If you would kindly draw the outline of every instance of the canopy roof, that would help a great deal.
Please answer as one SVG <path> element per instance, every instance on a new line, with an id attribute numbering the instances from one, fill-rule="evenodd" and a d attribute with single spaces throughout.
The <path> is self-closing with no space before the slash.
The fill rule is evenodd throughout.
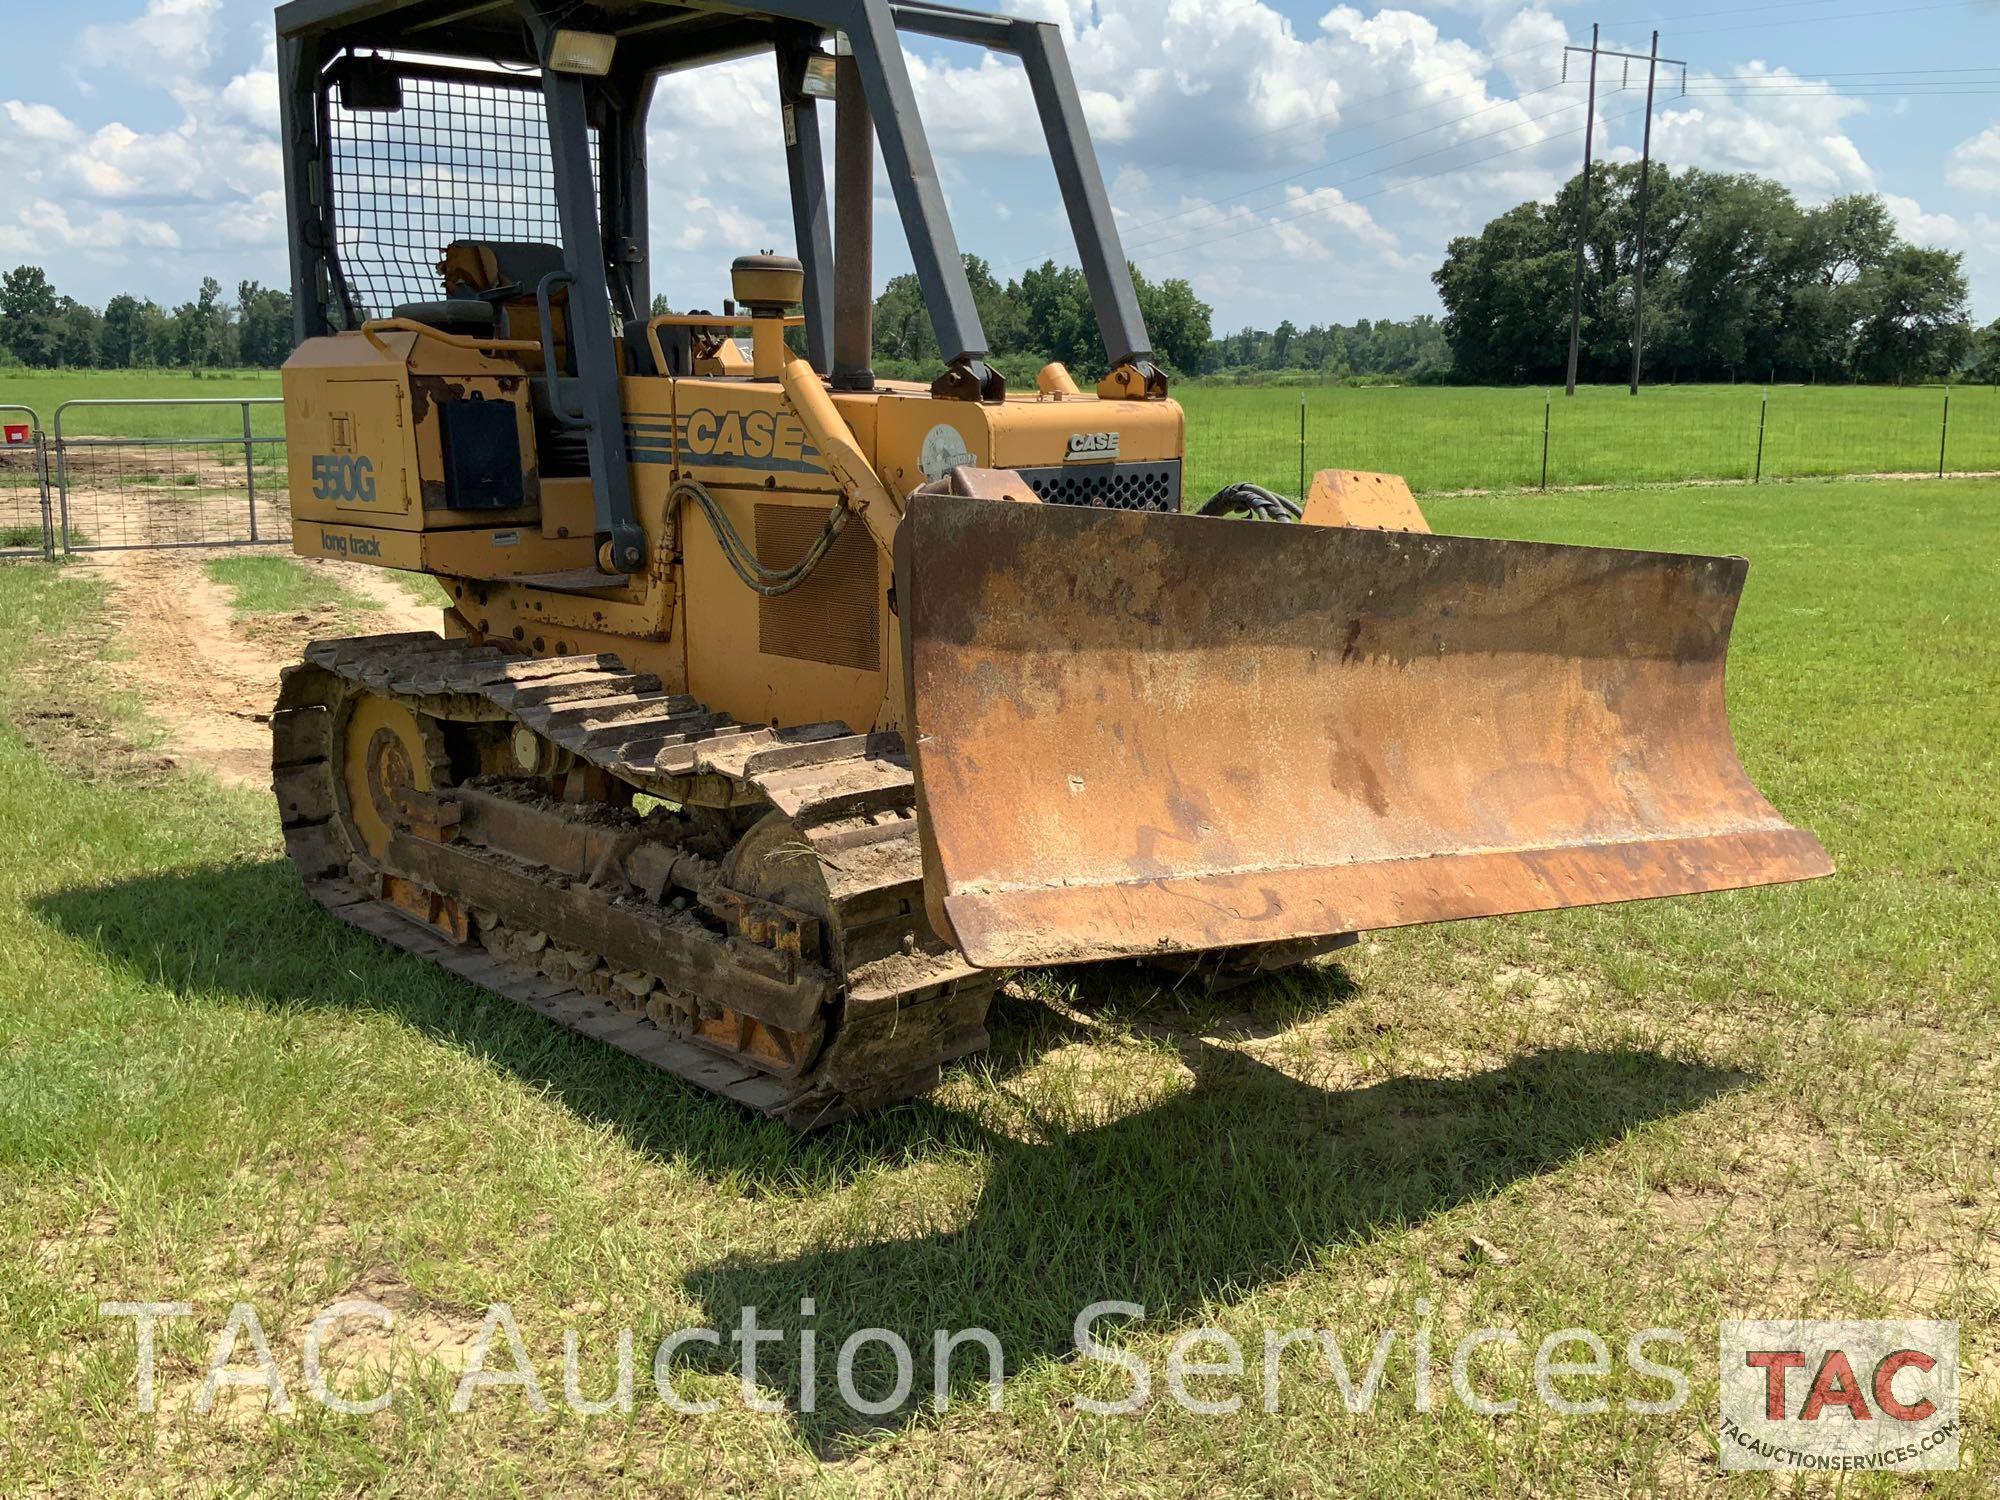
<path id="1" fill-rule="evenodd" d="M 806 27 L 837 31 L 856 9 L 855 0 L 750 0 L 594 0 L 565 15 L 563 24 L 581 30 L 604 32 L 618 36 L 620 67 L 650 71 L 764 49 Z M 539 60 L 518 0 L 291 0 L 276 10 L 279 35 L 312 39 L 326 46 L 429 53 L 533 68 Z M 898 28 L 952 39 L 1005 47 L 1018 19 L 920 0 L 892 0 L 890 8 Z"/>

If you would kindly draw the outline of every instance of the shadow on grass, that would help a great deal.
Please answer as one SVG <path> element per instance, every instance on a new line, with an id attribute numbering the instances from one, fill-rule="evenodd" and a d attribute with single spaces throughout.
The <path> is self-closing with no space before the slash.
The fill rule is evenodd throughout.
<path id="1" fill-rule="evenodd" d="M 268 1008 L 324 1007 L 382 1012 L 553 1095 L 581 1117 L 617 1129 L 634 1148 L 658 1159 L 681 1163 L 737 1192 L 800 1195 L 825 1192 L 870 1169 L 984 1147 L 988 1132 L 963 1114 L 922 1101 L 803 1137 L 740 1108 L 343 926 L 310 901 L 287 862 L 275 859 L 189 869 L 45 896 L 36 903 L 42 917 L 157 983 L 185 991 L 218 990 Z M 1330 971 L 1312 983 L 1272 981 L 1228 995 L 1229 1004 L 1166 994 L 1161 982 L 1130 966 L 1110 965 L 1078 982 L 1070 998 L 1129 1017 L 1141 1011 L 1198 1032 L 1215 1020 L 1240 1022 L 1260 992 L 1294 1016 L 1339 1003 L 1352 991 L 1344 976 Z M 1003 997 L 995 1005 L 992 1049 L 973 1064 L 1005 1081 L 1052 1048 L 1099 1034 L 1051 1010 Z"/>
<path id="2" fill-rule="evenodd" d="M 1189 1040 L 1180 1049 L 1196 1075 L 1195 1086 L 1124 1117 L 1084 1129 L 1046 1128 L 1027 1140 L 989 1139 L 981 1197 L 957 1228 L 887 1240 L 858 1229 L 856 1243 L 811 1249 L 787 1259 L 728 1259 L 692 1274 L 685 1285 L 726 1339 L 747 1306 L 760 1307 L 764 1326 L 817 1328 L 819 1412 L 796 1412 L 801 1367 L 797 1337 L 758 1350 L 758 1383 L 790 1395 L 803 1439 L 827 1454 L 872 1431 L 909 1423 L 934 1396 L 935 1331 L 985 1327 L 998 1337 L 1010 1379 L 1035 1362 L 1071 1352 L 1077 1312 L 1102 1299 L 1140 1304 L 1151 1327 L 1170 1326 L 1305 1269 L 1329 1247 L 1355 1243 L 1417 1223 L 1573 1159 L 1647 1122 L 1695 1108 L 1744 1082 L 1742 1075 L 1640 1051 L 1543 1050 L 1467 1078 L 1399 1077 L 1368 1088 L 1329 1092 L 1307 1086 L 1240 1053 Z M 914 1384 L 908 1401 L 887 1417 L 861 1417 L 833 1399 L 836 1354 L 851 1335 L 874 1327 L 894 1332 L 913 1353 Z M 856 1358 L 854 1389 L 876 1402 L 895 1386 L 889 1349 L 870 1340 Z M 954 1402 L 985 1400 L 985 1355 L 967 1347 L 954 1358 L 949 1389 Z M 1095 1325 L 1097 1338 L 1115 1337 L 1117 1318 Z M 816 1304 L 810 1321 L 799 1315 L 803 1298 Z"/>
<path id="3" fill-rule="evenodd" d="M 1639 1051 L 1543 1050 L 1467 1078 L 1401 1077 L 1353 1090 L 1319 1090 L 1189 1031 L 1231 1035 L 1244 1013 L 1242 991 L 1190 1029 L 1148 1028 L 1178 1048 L 1195 1084 L 1109 1120 L 1086 1098 L 1050 1099 L 1002 1085 L 1022 1114 L 1009 1135 L 938 1105 L 919 1103 L 805 1140 L 339 926 L 309 902 L 282 861 L 185 871 L 43 898 L 41 914 L 154 980 L 183 990 L 220 989 L 267 1007 L 332 1006 L 382 1011 L 551 1092 L 582 1117 L 616 1127 L 636 1148 L 709 1174 L 725 1190 L 801 1196 L 837 1188 L 865 1169 L 973 1153 L 981 1162 L 981 1195 L 946 1228 L 888 1237 L 863 1220 L 847 1227 L 847 1240 L 782 1258 L 730 1258 L 691 1273 L 685 1286 L 726 1340 L 708 1369 L 737 1369 L 727 1335 L 748 1305 L 790 1336 L 759 1348 L 759 1384 L 790 1394 L 802 1440 L 823 1452 L 916 1419 L 931 1395 L 933 1331 L 987 1328 L 1001 1340 L 1009 1376 L 1071 1349 L 1077 1311 L 1101 1299 L 1139 1303 L 1153 1323 L 1169 1323 L 1302 1270 L 1327 1248 L 1399 1230 L 1566 1162 L 1649 1122 L 1695 1108 L 1744 1082 L 1742 1075 Z M 893 1331 L 916 1355 L 910 1397 L 889 1416 L 859 1417 L 832 1399 L 834 1358 L 852 1332 Z M 1005 1080 L 1047 1047 L 1091 1033 L 1041 1006 L 1004 1000 L 995 1017 L 995 1073 Z M 799 1413 L 799 1327 L 817 1328 L 820 1412 Z M 1126 1006 L 1142 986 L 1127 970 L 1107 969 L 1080 982 L 1081 997 Z M 873 1395 L 893 1384 L 889 1350 L 871 1341 L 855 1362 L 855 1386 Z M 983 1400 L 984 1361 L 973 1348 L 954 1361 L 954 1399 Z M 1347 982 L 1336 971 L 1325 986 L 1337 1000 Z M 1303 1004 L 1295 981 L 1278 1002 Z"/>

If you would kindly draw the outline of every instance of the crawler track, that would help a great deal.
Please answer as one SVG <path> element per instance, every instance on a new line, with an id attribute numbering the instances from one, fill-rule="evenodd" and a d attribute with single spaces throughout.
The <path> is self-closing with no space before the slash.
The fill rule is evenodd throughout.
<path id="1" fill-rule="evenodd" d="M 982 1048 L 995 975 L 974 968 L 932 933 L 925 918 L 912 777 L 899 736 L 857 735 L 834 723 L 779 730 L 741 725 L 608 656 L 536 659 L 454 639 L 406 634 L 317 643 L 285 675 L 272 721 L 274 780 L 289 854 L 315 898 L 340 920 L 712 1091 L 803 1128 L 927 1091 L 945 1063 Z"/>

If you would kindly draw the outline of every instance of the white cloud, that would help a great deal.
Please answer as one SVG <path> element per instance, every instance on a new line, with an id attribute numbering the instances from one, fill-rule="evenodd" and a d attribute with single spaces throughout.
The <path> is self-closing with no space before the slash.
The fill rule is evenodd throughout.
<path id="1" fill-rule="evenodd" d="M 1881 196 L 1895 223 L 1899 234 L 1906 240 L 1916 245 L 1949 248 L 1957 248 L 1967 244 L 1967 230 L 1960 220 L 1950 214 L 1925 212 L 1915 199 L 1885 191 Z"/>
<path id="2" fill-rule="evenodd" d="M 764 56 L 666 76 L 657 84 L 648 139 L 654 261 L 653 287 L 679 307 L 717 306 L 727 294 L 728 262 L 739 254 L 769 248 L 788 249 L 792 242 L 788 188 L 774 64 Z"/>
<path id="3" fill-rule="evenodd" d="M 73 216 L 69 207 L 41 197 L 22 206 L 11 224 L 0 224 L 0 253 L 48 257 L 51 250 L 123 252 L 144 249 L 174 250 L 181 247 L 180 235 L 172 226 L 158 219 L 128 216 L 112 208 Z"/>
<path id="4" fill-rule="evenodd" d="M 224 112 L 244 124 L 275 133 L 279 122 L 279 94 L 274 41 L 266 42 L 264 54 L 255 67 L 231 78 L 218 92 L 217 101 Z"/>
<path id="5" fill-rule="evenodd" d="M 66 289 L 99 301 L 112 290 L 131 288 L 171 299 L 193 277 L 209 273 L 279 279 L 283 238 L 282 165 L 277 136 L 274 44 L 261 40 L 255 65 L 231 74 L 217 65 L 233 41 L 246 40 L 226 27 L 219 0 L 150 0 L 128 21 L 85 27 L 74 50 L 85 81 L 108 78 L 116 87 L 84 91 L 96 118 L 39 101 L 16 99 L 0 103 L 0 160 L 8 161 L 13 201 L 0 205 L 0 254 L 42 262 Z M 74 257 L 80 279 L 69 276 L 63 257 Z"/>
<path id="6" fill-rule="evenodd" d="M 1 107 L 18 138 L 29 146 L 62 145 L 75 141 L 81 134 L 78 128 L 58 110 L 49 105 L 8 99 Z"/>
<path id="7" fill-rule="evenodd" d="M 1391 0 L 1386 9 L 1329 0 L 1289 16 L 1272 0 L 1002 0 L 1014 13 L 1052 17 L 1062 29 L 1132 255 L 1153 274 L 1190 274 L 1224 320 L 1403 314 L 1433 305 L 1427 279 L 1446 242 L 1525 198 L 1546 197 L 1578 168 L 1581 80 L 1555 87 L 1566 30 L 1558 0 Z M 83 28 L 74 51 L 87 101 L 66 110 L 30 97 L 0 102 L 0 160 L 8 161 L 15 198 L 0 207 L 0 253 L 47 257 L 75 249 L 84 265 L 121 267 L 78 294 L 130 286 L 167 297 L 200 273 L 283 280 L 283 202 L 276 126 L 278 86 L 267 18 L 212 0 L 116 0 L 128 20 Z M 792 233 L 773 64 L 754 58 L 662 79 L 649 133 L 656 284 L 679 305 L 719 305 L 732 255 L 791 244 Z M 1014 60 L 924 41 L 909 46 L 912 76 L 963 242 L 1008 275 L 1030 262 L 1073 255 L 1025 78 Z M 1761 172 L 1788 183 L 1808 202 L 1883 182 L 1850 133 L 1863 103 L 1774 67 L 1757 65 L 1694 81 L 1694 98 L 1663 96 L 1655 131 L 1655 157 L 1671 166 Z M 1906 236 L 1984 255 L 1978 215 L 1941 213 L 1892 194 L 1888 202 Z M 1963 191 L 2000 192 L 2000 124 L 1951 152 L 1945 178 Z M 1598 151 L 1616 160 L 1637 143 L 1636 94 L 1600 100 Z M 887 180 L 878 180 L 878 269 L 885 277 L 907 264 Z M 1312 268 L 1303 303 L 1296 267 Z"/>
<path id="8" fill-rule="evenodd" d="M 1757 173 L 1781 181 L 1808 201 L 1874 188 L 1877 177 L 1845 129 L 1844 121 L 1868 108 L 1863 102 L 1837 93 L 1829 85 L 1806 80 L 1784 68 L 1752 63 L 1723 78 L 1711 74 L 1689 79 L 1695 98 L 1673 102 L 1660 112 L 1653 132 L 1656 157 L 1677 166 L 1698 166 L 1709 170 Z"/>
<path id="9" fill-rule="evenodd" d="M 1951 153 L 1946 168 L 1946 179 L 1951 185 L 1970 191 L 2000 193 L 2000 124 L 1996 124 L 1958 144 Z"/>
<path id="10" fill-rule="evenodd" d="M 149 0 L 144 13 L 128 22 L 86 25 L 78 39 L 79 52 L 87 64 L 119 66 L 148 77 L 157 76 L 163 67 L 175 69 L 202 68 L 213 58 L 220 27 L 220 0 Z"/>

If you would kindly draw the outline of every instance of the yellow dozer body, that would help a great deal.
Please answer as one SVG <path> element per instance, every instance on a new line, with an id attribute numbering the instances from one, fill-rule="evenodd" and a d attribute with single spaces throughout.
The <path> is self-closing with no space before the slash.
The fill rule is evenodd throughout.
<path id="1" fill-rule="evenodd" d="M 709 1088 L 803 1127 L 912 1095 L 982 1044 L 993 985 L 1007 968 L 1143 956 L 1222 983 L 1316 957 L 1367 929 L 1745 887 L 1829 873 L 1825 853 L 1756 792 L 1730 743 L 1722 676 L 1744 561 L 1435 536 L 1397 478 L 1328 471 L 1295 503 L 1245 487 L 1198 507 L 1183 491 L 1185 423 L 1145 345 L 1078 129 L 1056 140 L 1074 92 L 1047 27 L 984 17 L 1031 71 L 1108 338 L 1112 372 L 1091 392 L 1051 365 L 1031 392 L 1010 393 L 972 348 L 931 384 L 876 381 L 867 371 L 867 277 L 838 297 L 809 213 L 801 217 L 802 258 L 746 257 L 724 312 L 609 317 L 585 308 L 638 302 L 630 259 L 467 235 L 433 247 L 432 300 L 357 307 L 338 216 L 294 243 L 311 301 L 284 382 L 296 550 L 437 576 L 450 596 L 441 634 L 321 642 L 288 674 L 274 718 L 274 774 L 290 852 L 313 892 L 337 916 Z M 940 235 L 899 62 L 864 36 L 836 60 L 803 44 L 791 13 L 774 33 L 796 170 L 818 160 L 805 79 L 834 79 L 847 165 L 880 135 L 913 234 Z M 554 64 L 553 19 L 534 7 L 560 227 L 614 221 L 631 196 L 574 169 L 586 126 L 612 118 Z M 425 74 L 352 54 L 382 23 L 347 38 L 319 7 L 282 35 L 301 91 L 351 84 L 354 111 L 407 109 Z M 947 350 L 971 344 L 955 253 L 919 259 Z M 842 177 L 842 288 L 865 255 L 866 171 Z M 726 7 L 660 5 L 692 47 Z M 942 22 L 865 0 L 906 29 Z"/>

